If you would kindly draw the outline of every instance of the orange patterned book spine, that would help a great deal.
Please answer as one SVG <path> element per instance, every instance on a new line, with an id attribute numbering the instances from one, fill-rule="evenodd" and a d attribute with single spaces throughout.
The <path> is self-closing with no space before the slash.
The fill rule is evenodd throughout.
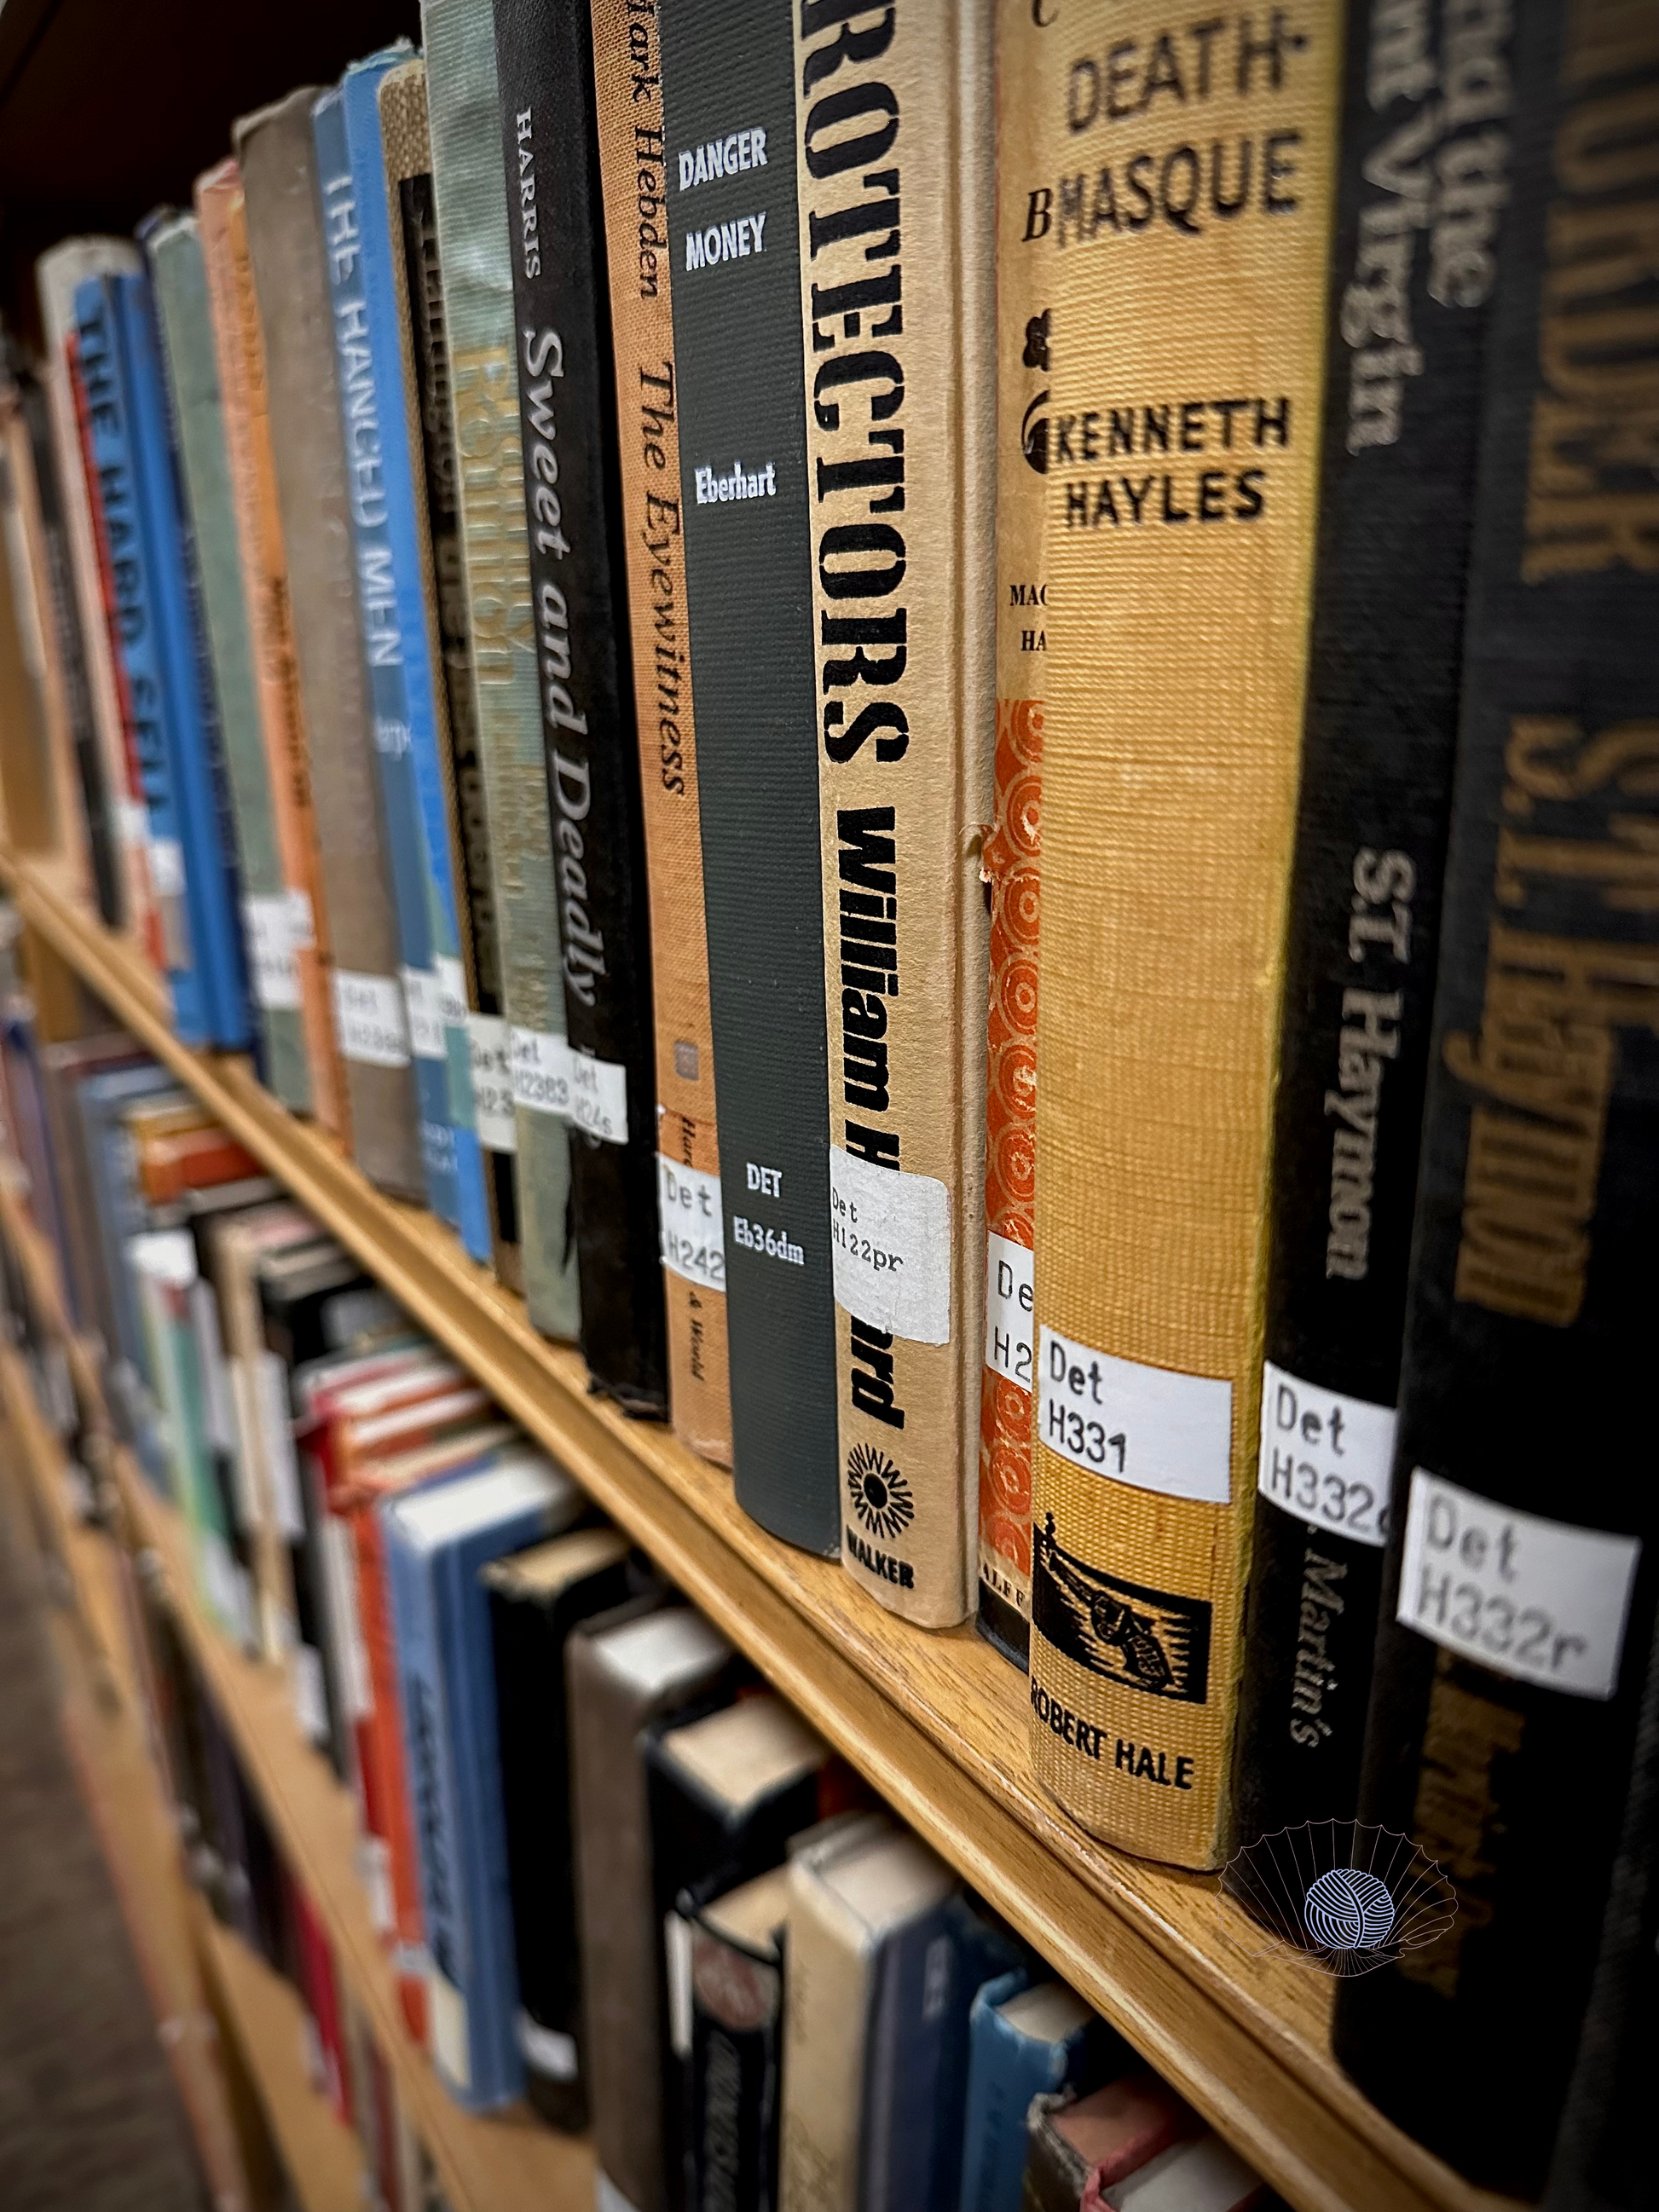
<path id="1" fill-rule="evenodd" d="M 197 180 L 196 194 L 234 485 L 235 516 L 252 640 L 277 847 L 294 919 L 293 944 L 313 1113 L 326 1127 L 346 1138 L 347 1104 L 331 1016 L 330 942 L 315 830 L 307 736 L 299 687 L 267 402 L 264 350 L 247 242 L 245 200 L 236 162 L 228 160 Z"/>

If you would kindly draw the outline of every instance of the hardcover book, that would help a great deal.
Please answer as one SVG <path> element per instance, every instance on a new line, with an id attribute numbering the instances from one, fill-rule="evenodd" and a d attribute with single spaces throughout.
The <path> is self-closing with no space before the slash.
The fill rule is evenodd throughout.
<path id="1" fill-rule="evenodd" d="M 1388 8 L 1374 0 L 1350 9 L 1344 78 L 1312 632 L 1275 1105 L 1265 1352 L 1250 1607 L 1237 1755 L 1240 1838 L 1354 1813 L 1388 1520 L 1396 1395 L 1451 784 L 1485 332 L 1508 180 L 1510 78 L 1507 28 L 1482 33 L 1480 81 L 1462 72 L 1462 23 L 1437 17 L 1438 34 L 1399 50 Z M 1420 232 L 1409 214 L 1431 130 L 1436 173 L 1457 181 L 1441 226 Z"/>
<path id="2" fill-rule="evenodd" d="M 517 1144 L 521 1268 L 530 1319 L 545 1335 L 574 1339 L 580 1326 L 576 1254 L 571 1206 L 570 1130 L 561 1111 L 568 1097 L 558 915 L 539 702 L 540 670 L 525 528 L 508 209 L 499 153 L 501 125 L 489 0 L 428 0 L 422 15 L 438 228 L 450 340 L 451 404 L 456 446 L 467 458 L 460 476 L 461 526 Z"/>
<path id="3" fill-rule="evenodd" d="M 989 0 L 920 0 L 855 42 L 833 15 L 803 10 L 796 25 L 796 139 L 814 652 L 820 691 L 819 793 L 843 1565 L 870 1595 L 918 1625 L 948 1627 L 968 1613 L 982 1376 L 986 931 L 980 847 L 993 808 L 994 436 L 993 106 Z"/>
<path id="4" fill-rule="evenodd" d="M 125 239 L 89 237 L 66 240 L 40 258 L 34 271 L 46 347 L 42 374 L 50 411 L 51 434 L 94 731 L 98 749 L 120 893 L 119 922 L 143 942 L 152 944 L 146 820 L 134 805 L 139 798 L 130 779 L 125 720 L 120 705 L 68 355 L 75 328 L 74 295 L 87 276 L 135 272 L 140 265 L 136 248 Z"/>
<path id="5" fill-rule="evenodd" d="M 278 507 L 264 350 L 249 252 L 246 198 L 235 162 L 227 161 L 198 179 L 194 194 L 205 265 L 232 480 L 233 501 L 280 875 L 287 907 L 263 915 L 271 964 L 292 963 L 313 1113 L 336 1134 L 349 1135 L 345 1097 L 331 1010 L 331 941 L 323 889 L 308 750 L 293 639 L 286 551 Z"/>
<path id="6" fill-rule="evenodd" d="M 1258 1433 L 1267 1167 L 1311 586 L 1341 22 L 1333 15 L 1279 19 L 1263 47 L 1250 18 L 1231 19 L 1182 117 L 1118 88 L 1108 98 L 1097 56 L 1112 48 L 1144 88 L 1161 65 L 1163 16 L 1093 0 L 1067 25 L 1067 51 L 1085 58 L 1047 88 L 1064 115 L 1066 172 L 1052 183 L 1054 328 L 1048 473 L 1035 1273 L 1037 1380 L 1033 1480 L 1030 1747 L 1036 1777 L 1090 1832 L 1133 1850 L 1196 1869 L 1220 1864 L 1231 1843 L 1234 1729 Z M 1182 203 L 1185 136 L 1200 118 L 1210 159 L 1188 221 L 1140 213 L 1130 177 L 1163 173 Z M 1293 180 L 1267 149 L 1296 145 Z"/>
<path id="7" fill-rule="evenodd" d="M 1334 2027 L 1338 2057 L 1379 2106 L 1474 2182 L 1524 2197 L 1541 2187 L 1587 2014 L 1638 1740 L 1659 1583 L 1654 1494 L 1638 1455 L 1583 1449 L 1585 1407 L 1611 1437 L 1640 1418 L 1659 1120 L 1659 910 L 1644 885 L 1659 822 L 1654 761 L 1659 574 L 1650 562 L 1651 491 L 1622 459 L 1634 411 L 1659 404 L 1650 280 L 1604 246 L 1659 219 L 1659 41 L 1647 16 L 1593 5 L 1516 13 L 1512 191 L 1498 255 L 1470 574 L 1461 724 L 1394 1470 L 1393 1516 L 1360 1801 L 1361 1818 L 1410 1838 L 1452 1885 L 1458 1911 L 1437 1937 L 1341 1988 Z M 1547 1942 L 1539 1943 L 1536 1899 L 1551 1899 Z"/>
<path id="8" fill-rule="evenodd" d="M 243 945 L 262 1042 L 264 1079 L 283 1104 L 307 1110 L 312 1093 L 299 1017 L 298 974 L 292 956 L 286 891 L 280 863 L 234 511 L 231 473 L 199 227 L 194 215 L 176 214 L 155 223 L 148 232 L 147 248 L 178 441 L 182 492 L 192 526 L 216 714 L 233 813 L 242 903 Z"/>
<path id="9" fill-rule="evenodd" d="M 453 1132 L 459 1229 L 470 1255 L 488 1261 L 491 1250 L 481 1158 L 473 1115 L 465 985 L 459 964 L 456 832 L 447 769 L 449 756 L 445 694 L 439 676 L 418 429 L 410 403 L 401 227 L 392 221 L 392 174 L 428 161 L 423 127 L 417 130 L 403 89 L 422 64 L 402 62 L 383 71 L 379 58 L 349 70 L 340 88 L 361 229 L 361 267 L 385 495 L 386 545 L 392 556 L 421 860 L 430 921 L 432 969 L 411 1004 L 411 1038 L 418 1028 L 442 1046 L 446 1073 L 446 1115 Z M 394 78 L 400 81 L 387 108 L 396 125 L 395 144 L 388 148 L 382 120 L 382 99 Z"/>
<path id="10" fill-rule="evenodd" d="M 777 735 L 818 728 L 797 225 L 793 40 L 787 10 L 746 5 L 702 15 L 676 7 L 660 17 L 664 146 L 674 190 L 666 194 L 688 630 L 696 685 L 699 807 L 718 1117 L 735 1486 L 739 1503 L 769 1532 L 824 1555 L 842 1549 L 830 1206 L 828 1087 L 817 753 Z M 872 1340 L 869 1389 L 879 1396 L 891 1355 Z M 738 166 L 710 167 L 710 151 L 731 141 Z"/>
<path id="11" fill-rule="evenodd" d="M 383 323 L 380 288 L 389 283 L 383 156 L 374 96 L 379 80 L 404 56 L 398 47 L 360 65 L 314 106 L 319 193 L 326 242 L 362 637 L 400 955 L 400 972 L 419 1109 L 427 1200 L 436 1216 L 455 1227 L 460 1220 L 457 1152 L 449 1100 L 449 1060 L 436 969 L 434 875 L 421 802 L 415 755 L 433 744 L 423 610 L 411 634 L 399 586 L 398 554 L 413 557 L 392 520 L 409 495 L 400 381 L 388 373 L 397 358 L 388 300 Z"/>
<path id="12" fill-rule="evenodd" d="M 183 474 L 180 423 L 164 359 L 153 277 L 116 280 L 118 332 L 129 392 L 129 422 L 143 523 L 150 536 L 155 605 L 174 771 L 174 798 L 183 836 L 180 857 L 209 1017 L 209 1041 L 219 1049 L 246 1049 L 254 1037 L 240 923 L 240 874 L 218 703 L 201 583 L 200 555 Z M 156 210 L 139 227 L 137 236 L 145 248 L 167 213 Z"/>
<path id="13" fill-rule="evenodd" d="M 435 623 L 434 653 L 443 672 L 439 728 L 442 781 L 457 874 L 455 892 L 474 1121 L 480 1149 L 495 1272 L 505 1285 L 521 1291 L 514 1115 L 483 775 L 480 757 L 459 506 L 459 466 L 453 433 L 447 323 L 439 248 L 424 64 L 412 62 L 390 72 L 380 90 L 404 375 L 424 591 Z"/>
<path id="14" fill-rule="evenodd" d="M 572 1480 L 538 1455 L 508 1449 L 486 1472 L 385 1503 L 380 1510 L 396 1628 L 406 1751 L 414 1792 L 428 1945 L 429 2036 L 434 2059 L 451 2091 L 468 2110 L 489 2110 L 520 2094 L 523 2071 L 514 2027 L 518 2005 L 487 1597 L 478 1573 L 488 1562 L 548 1537 L 574 1520 L 585 1503 Z"/>
<path id="15" fill-rule="evenodd" d="M 732 1461 L 725 1272 L 695 719 L 688 640 L 677 385 L 672 307 L 673 281 L 666 219 L 668 189 L 656 17 L 629 9 L 625 0 L 596 0 L 592 13 L 599 175 L 604 190 L 626 571 L 651 930 L 659 1226 L 666 1316 L 670 1413 L 678 1435 L 694 1450 L 727 1467 Z"/>
<path id="16" fill-rule="evenodd" d="M 272 453 L 291 600 L 292 629 L 313 794 L 318 852 L 331 940 L 333 1010 L 355 1158 L 373 1182 L 403 1197 L 422 1195 L 416 1111 L 374 750 L 374 725 L 362 652 L 329 282 L 310 112 L 316 94 L 305 89 L 239 122 L 233 133 L 246 204 L 250 258 L 265 344 Z"/>
<path id="17" fill-rule="evenodd" d="M 1035 1197 L 1036 961 L 1039 917 L 1043 665 L 1047 649 L 1043 531 L 1047 466 L 1051 264 L 1044 251 L 1049 161 L 1040 135 L 1057 114 L 1045 80 L 1066 58 L 1049 35 L 1056 18 L 1014 0 L 996 0 L 994 24 L 997 118 L 996 289 L 995 733 L 994 817 L 982 855 L 991 898 L 985 1107 L 986 1279 L 979 1449 L 977 1625 L 981 1634 L 1022 1667 L 1028 1663 L 1030 1600 L 1030 1472 L 1035 1350 L 1031 1253 Z"/>
<path id="18" fill-rule="evenodd" d="M 692 1915 L 689 1967 L 690 2034 L 685 2124 L 685 2202 L 689 2212 L 714 2212 L 734 2200 L 759 2212 L 778 2212 L 783 2017 L 783 1952 L 788 1901 L 787 1866 L 780 1865 L 710 1899 Z"/>
<path id="19" fill-rule="evenodd" d="M 567 1664 L 570 1632 L 581 1622 L 623 1603 L 630 1594 L 627 1538 L 612 1528 L 577 1530 L 484 1569 L 495 1675 L 503 1800 L 520 2007 L 514 2023 L 529 2103 L 553 2125 L 573 2130 L 586 2125 L 587 2102 L 581 2021 L 582 1994 L 574 1884 L 575 1806 L 573 1799 Z"/>
<path id="20" fill-rule="evenodd" d="M 670 2202 L 660 2102 L 659 1925 L 655 1917 L 647 1765 L 637 1739 L 647 1722 L 715 1693 L 733 1661 L 730 1648 L 701 1614 L 647 1597 L 577 1629 L 567 1654 L 568 1711 L 577 1820 L 576 1870 L 592 2123 L 602 2203 L 607 2188 L 631 2212 L 665 2212 Z"/>
<path id="21" fill-rule="evenodd" d="M 966 2109 L 960 2212 L 1020 2212 L 1027 2146 L 1026 2118 L 1034 2098 L 1065 2088 L 1079 2091 L 1122 2069 L 1129 2056 L 1125 2047 L 1076 1993 L 1056 1981 L 1032 1982 L 1030 1970 L 1021 1966 L 984 1984 L 974 1996 L 969 2016 Z"/>
<path id="22" fill-rule="evenodd" d="M 1197 2116 L 1158 2077 L 1146 2069 L 1135 2069 L 1080 2097 L 1072 2087 L 1036 2094 L 1029 2108 L 1026 2123 L 1027 2143 L 1021 2212 L 1071 2212 L 1090 2200 L 1093 2212 L 1102 2212 L 1102 2191 L 1124 2180 L 1200 2131 Z"/>
<path id="23" fill-rule="evenodd" d="M 538 658 L 545 781 L 554 844 L 562 981 L 568 1048 L 568 1114 L 581 1310 L 580 1345 L 593 1382 L 632 1413 L 666 1412 L 665 1330 L 659 1239 L 650 945 L 631 659 L 619 641 L 627 608 L 613 372 L 594 113 L 593 54 L 587 7 L 562 0 L 495 0 L 494 16 L 505 185 L 518 214 L 512 253 L 526 531 Z"/>
<path id="24" fill-rule="evenodd" d="M 113 616 L 148 828 L 148 849 L 161 950 L 179 1036 L 186 1043 L 205 1044 L 210 1036 L 210 1015 L 205 974 L 198 970 L 198 923 L 188 905 L 184 872 L 184 812 L 179 792 L 156 578 L 136 456 L 128 380 L 118 325 L 120 285 L 143 283 L 135 277 L 88 277 L 76 295 L 76 369 L 85 395 L 101 538 L 116 599 Z"/>
<path id="25" fill-rule="evenodd" d="M 645 1735 L 651 1822 L 654 1927 L 660 1931 L 659 1998 L 664 2030 L 659 2058 L 666 2173 L 670 2206 L 682 2209 L 688 2203 L 688 2101 L 692 2043 L 690 1978 L 695 1914 L 703 1899 L 781 1862 L 790 1838 L 817 1824 L 828 1753 L 819 1740 L 781 1698 L 758 1694 L 726 1705 L 695 1720 L 672 1720 Z"/>

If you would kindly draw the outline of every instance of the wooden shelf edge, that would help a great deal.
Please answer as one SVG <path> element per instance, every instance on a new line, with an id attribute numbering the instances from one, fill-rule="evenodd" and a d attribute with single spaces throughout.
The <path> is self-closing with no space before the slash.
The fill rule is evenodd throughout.
<path id="1" fill-rule="evenodd" d="M 302 2007 L 290 1986 L 231 1930 L 222 1926 L 199 1897 L 193 1900 L 196 1942 L 234 2030 L 240 2050 L 301 2212 L 362 2212 L 365 2198 L 364 2157 L 354 2134 L 343 2126 L 309 2078 L 303 2061 Z"/>
<path id="2" fill-rule="evenodd" d="M 1123 2033 L 1302 2212 L 1496 2212 L 1504 2201 L 1473 2189 L 1382 2118 L 1342 2075 L 1328 2051 L 1328 1988 L 1297 1967 L 1255 1962 L 1212 1884 L 1097 1845 L 1058 1812 L 1031 1780 L 1024 1747 L 1024 1681 L 967 1631 L 929 1637 L 889 1617 L 833 1568 L 773 1541 L 739 1513 L 726 1480 L 653 1425 L 631 1423 L 588 1392 L 580 1358 L 537 1336 L 522 1310 L 429 1216 L 377 1193 L 325 1134 L 286 1114 L 239 1060 L 191 1053 L 172 1036 L 163 991 L 137 951 L 64 896 L 39 864 L 0 855 L 0 872 L 25 914 L 103 1001 L 500 1401 L 933 1847 Z"/>

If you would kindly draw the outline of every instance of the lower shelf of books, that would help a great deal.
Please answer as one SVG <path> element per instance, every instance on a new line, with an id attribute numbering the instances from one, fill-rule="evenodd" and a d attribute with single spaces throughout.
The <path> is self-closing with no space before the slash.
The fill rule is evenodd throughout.
<path id="1" fill-rule="evenodd" d="M 1205 1879 L 1137 1860 L 1094 1843 L 1036 1784 L 1026 1747 L 1025 1680 L 968 1629 L 929 1635 L 872 1605 L 836 1568 L 772 1540 L 737 1508 L 728 1476 L 685 1451 L 662 1426 L 629 1420 L 589 1393 L 580 1359 L 536 1334 L 520 1301 L 501 1289 L 430 1216 L 376 1193 L 325 1134 L 282 1109 L 240 1060 L 196 1054 L 176 1043 L 156 982 L 134 951 L 65 897 L 40 864 L 0 856 L 3 876 L 27 920 L 112 1012 L 578 1482 L 854 1768 L 1301 2212 L 1471 2212 L 1495 2205 L 1383 2119 L 1340 2072 L 1328 2051 L 1330 1984 L 1292 1964 L 1259 1957 L 1250 1923 Z M 350 1801 L 298 1739 L 282 1686 L 232 1650 L 194 1603 L 175 1521 L 130 1468 L 124 1485 L 141 1529 L 170 1562 L 179 1619 L 278 1829 L 319 1897 L 350 1976 L 386 2037 L 402 2033 L 393 1986 L 353 1870 Z M 576 2203 L 592 2167 L 585 2148 L 512 2122 L 464 2123 L 410 2045 L 411 2100 L 458 2203 Z"/>

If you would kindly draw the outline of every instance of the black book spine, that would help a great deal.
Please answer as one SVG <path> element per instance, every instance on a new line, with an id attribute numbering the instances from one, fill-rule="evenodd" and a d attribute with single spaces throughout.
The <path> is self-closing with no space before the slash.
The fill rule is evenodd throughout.
<path id="1" fill-rule="evenodd" d="M 33 465 L 51 601 L 49 615 L 58 646 L 100 915 L 108 926 L 120 927 L 123 917 L 111 813 L 100 758 L 45 395 L 31 377 L 19 379 L 19 390 Z"/>
<path id="2" fill-rule="evenodd" d="M 666 1335 L 658 1214 L 654 1053 L 642 815 L 628 632 L 612 356 L 599 178 L 590 17 L 581 0 L 495 0 L 495 23 L 513 259 L 526 505 L 571 1066 L 572 1158 L 583 1352 L 595 1383 L 631 1413 L 663 1414 L 666 1409 Z"/>
<path id="3" fill-rule="evenodd" d="M 1454 758 L 1486 327 L 1510 158 L 1510 10 L 1495 9 L 1472 32 L 1455 7 L 1425 9 L 1405 38 L 1388 0 L 1352 0 L 1348 12 L 1310 656 L 1276 1107 L 1261 1451 L 1237 1767 L 1240 1841 L 1311 1820 L 1352 1819 L 1357 1797 L 1382 1569 Z"/>
<path id="4" fill-rule="evenodd" d="M 1651 9 L 1540 3 L 1516 10 L 1514 178 L 1494 306 L 1471 578 L 1462 725 L 1401 1389 L 1390 1541 L 1361 1794 L 1362 1818 L 1413 1838 L 1455 1887 L 1458 1914 L 1438 1937 L 1340 1987 L 1334 2039 L 1341 2063 L 1382 2109 L 1477 2183 L 1530 2197 L 1541 2184 L 1585 2017 L 1626 1803 L 1659 1585 L 1659 1503 L 1644 1428 L 1659 1203 L 1659 521 L 1644 426 L 1659 419 L 1659 292 L 1652 257 L 1632 249 L 1659 222 L 1659 22 Z"/>
<path id="5" fill-rule="evenodd" d="M 775 2212 L 780 2202 L 779 2148 L 781 2106 L 782 1974 L 777 1963 L 758 1958 L 698 1924 L 691 1931 L 691 2054 L 688 2068 L 686 2135 L 687 2212 L 726 2212 L 735 2205 L 749 2212 Z"/>
<path id="6" fill-rule="evenodd" d="M 520 2035 L 527 2100 L 549 2124 L 572 2132 L 587 2124 L 587 2094 L 582 2045 L 580 1948 L 576 1918 L 572 1801 L 564 1656 L 567 1637 L 577 1621 L 624 1602 L 629 1591 L 628 1563 L 621 1559 L 547 1601 L 491 1585 L 489 1598 L 496 1695 L 498 1740 L 520 2002 L 534 2033 Z"/>
<path id="7" fill-rule="evenodd" d="M 461 921 L 469 1007 L 475 1109 L 499 1273 L 520 1290 L 516 1249 L 520 1240 L 514 1125 L 484 778 L 480 750 L 453 416 L 448 343 L 432 175 L 427 173 L 404 178 L 399 184 L 398 230 L 404 252 L 438 631 L 447 702 L 453 832 L 466 896 Z"/>
<path id="8" fill-rule="evenodd" d="M 660 28 L 688 611 L 696 701 L 702 842 L 720 1155 L 736 1496 L 774 1534 L 822 1554 L 840 1552 L 838 1419 L 829 1188 L 828 1057 L 824 1000 L 815 653 L 799 268 L 793 27 L 786 7 L 665 9 Z M 750 166 L 696 182 L 698 151 L 720 146 L 741 132 Z M 711 260 L 702 249 L 745 220 L 762 251 Z M 735 500 L 712 495 L 722 477 L 756 495 Z"/>

